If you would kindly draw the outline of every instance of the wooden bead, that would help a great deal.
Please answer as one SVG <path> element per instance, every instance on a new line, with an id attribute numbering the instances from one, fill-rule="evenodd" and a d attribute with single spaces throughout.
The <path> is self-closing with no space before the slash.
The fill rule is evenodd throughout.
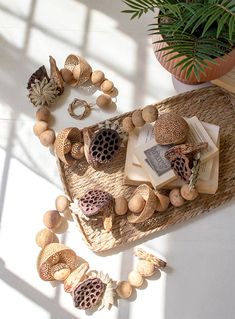
<path id="1" fill-rule="evenodd" d="M 44 121 L 48 123 L 48 122 L 50 118 L 50 114 L 51 114 L 47 107 L 41 107 L 36 113 L 36 120 L 39 121 Z"/>
<path id="2" fill-rule="evenodd" d="M 118 215 L 125 215 L 127 213 L 128 209 L 128 204 L 126 198 L 124 196 L 120 196 L 116 198 L 115 199 L 115 213 Z"/>
<path id="3" fill-rule="evenodd" d="M 117 88 L 115 87 L 109 92 L 105 94 L 107 94 L 111 96 L 113 98 L 117 97 L 119 93 Z"/>
<path id="4" fill-rule="evenodd" d="M 145 201 L 141 195 L 137 194 L 135 195 L 130 199 L 128 203 L 128 207 L 131 212 L 136 213 L 136 214 L 141 213 L 144 208 L 146 202 Z"/>
<path id="5" fill-rule="evenodd" d="M 62 212 L 66 211 L 67 208 L 69 208 L 70 202 L 66 196 L 62 195 L 61 195 L 57 197 L 55 201 L 55 206 L 57 211 Z"/>
<path id="6" fill-rule="evenodd" d="M 146 106 L 142 111 L 142 116 L 145 122 L 147 123 L 151 123 L 156 121 L 158 117 L 158 112 L 157 108 L 153 105 L 148 105 L 150 106 Z"/>
<path id="7" fill-rule="evenodd" d="M 38 136 L 44 132 L 44 131 L 48 130 L 48 123 L 44 121 L 38 121 L 34 124 L 33 129 L 33 131 L 36 136 Z"/>
<path id="8" fill-rule="evenodd" d="M 128 133 L 132 132 L 133 131 L 135 127 L 132 121 L 132 118 L 130 117 L 125 117 L 122 122 L 122 126 L 124 131 Z"/>
<path id="9" fill-rule="evenodd" d="M 106 94 L 103 94 L 99 96 L 96 100 L 96 102 L 97 106 L 102 107 L 100 108 L 107 107 L 112 103 L 112 100 L 110 96 Z"/>
<path id="10" fill-rule="evenodd" d="M 47 147 L 48 147 L 54 144 L 55 140 L 55 134 L 54 130 L 48 129 L 50 130 L 47 130 L 40 134 L 39 138 L 42 145 L 43 145 Z"/>
<path id="11" fill-rule="evenodd" d="M 68 84 L 71 84 L 75 82 L 76 81 L 74 77 L 72 72 L 68 69 L 66 68 L 64 68 L 60 70 L 60 72 L 64 82 Z"/>
<path id="12" fill-rule="evenodd" d="M 155 267 L 153 263 L 145 260 L 141 260 L 137 263 L 137 267 L 136 269 L 138 272 L 139 273 L 144 277 L 148 277 L 153 275 L 155 271 Z"/>
<path id="13" fill-rule="evenodd" d="M 84 155 L 84 147 L 82 143 L 78 142 L 74 143 L 73 143 L 71 147 L 71 151 L 70 152 L 72 157 L 77 160 L 81 159 Z"/>
<path id="14" fill-rule="evenodd" d="M 62 220 L 61 216 L 57 210 L 48 210 L 43 216 L 43 222 L 46 227 L 50 229 L 51 229 L 55 228 L 59 226 Z"/>
<path id="15" fill-rule="evenodd" d="M 198 196 L 198 191 L 194 188 L 190 189 L 189 185 L 187 184 L 186 184 L 182 186 L 180 190 L 181 196 L 186 200 L 191 201 L 197 198 Z"/>
<path id="16" fill-rule="evenodd" d="M 108 93 L 112 91 L 114 87 L 114 85 L 112 81 L 106 79 L 106 80 L 103 81 L 101 85 L 101 91 L 105 92 L 103 93 Z"/>
<path id="17" fill-rule="evenodd" d="M 91 80 L 92 84 L 98 86 L 105 80 L 105 76 L 103 72 L 99 70 L 95 70 L 97 71 L 93 71 L 91 75 Z"/>
<path id="18" fill-rule="evenodd" d="M 39 247 L 43 248 L 47 245 L 51 243 L 58 242 L 58 239 L 56 235 L 48 229 L 41 229 L 36 235 L 36 239 L 35 237 L 36 242 Z"/>
<path id="19" fill-rule="evenodd" d="M 169 198 L 172 205 L 176 207 L 179 207 L 183 205 L 185 201 L 183 197 L 181 196 L 180 189 L 176 188 L 174 189 L 172 189 L 169 194 Z"/>
<path id="20" fill-rule="evenodd" d="M 128 281 L 120 281 L 117 286 L 116 291 L 118 296 L 123 299 L 126 299 L 130 297 L 132 293 L 133 289 L 131 285 Z"/>
<path id="21" fill-rule="evenodd" d="M 142 127 L 145 123 L 145 122 L 142 116 L 142 112 L 141 110 L 137 110 L 133 112 L 132 117 L 132 121 L 135 127 Z"/>
<path id="22" fill-rule="evenodd" d="M 134 287 L 138 288 L 142 286 L 143 282 L 143 278 L 140 273 L 134 270 L 135 271 L 131 271 L 128 276 L 128 282 Z"/>

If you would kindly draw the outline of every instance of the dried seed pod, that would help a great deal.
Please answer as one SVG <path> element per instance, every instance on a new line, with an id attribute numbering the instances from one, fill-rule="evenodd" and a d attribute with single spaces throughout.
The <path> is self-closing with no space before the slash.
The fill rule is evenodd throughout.
<path id="1" fill-rule="evenodd" d="M 69 266 L 65 263 L 59 263 L 57 264 L 52 266 L 51 269 L 51 274 L 54 278 L 54 279 L 59 281 L 63 281 L 69 276 L 71 271 L 70 270 Z"/>
<path id="2" fill-rule="evenodd" d="M 68 154 L 71 150 L 71 141 L 67 138 L 66 140 L 65 138 L 64 147 L 64 154 Z"/>
<path id="3" fill-rule="evenodd" d="M 132 121 L 132 118 L 128 116 L 129 117 L 125 117 L 122 122 L 122 126 L 124 131 L 128 133 L 132 132 L 133 131 L 135 127 Z"/>
<path id="4" fill-rule="evenodd" d="M 62 77 L 60 72 L 57 66 L 56 61 L 52 56 L 49 56 L 50 70 L 50 78 L 53 79 L 56 84 L 58 91 L 58 95 L 60 95 L 62 94 L 64 90 L 64 86 Z"/>
<path id="5" fill-rule="evenodd" d="M 36 239 L 35 237 L 36 242 L 39 247 L 43 248 L 47 245 L 51 243 L 58 242 L 58 239 L 56 235 L 48 229 L 41 229 L 36 235 Z"/>
<path id="6" fill-rule="evenodd" d="M 43 216 L 43 222 L 46 227 L 50 229 L 51 229 L 55 228 L 59 226 L 61 222 L 61 216 L 57 210 L 48 210 Z"/>
<path id="7" fill-rule="evenodd" d="M 98 97 L 96 100 L 97 107 L 98 106 L 102 108 L 110 106 L 110 105 L 112 102 L 112 100 L 110 96 L 106 94 L 103 94 L 99 96 Z"/>
<path id="8" fill-rule="evenodd" d="M 73 75 L 73 73 L 68 69 L 64 68 L 63 67 L 60 71 L 62 78 L 64 82 L 70 85 L 75 83 L 76 81 L 76 80 Z"/>
<path id="9" fill-rule="evenodd" d="M 134 251 L 135 254 L 139 259 L 148 261 L 152 263 L 158 268 L 165 268 L 167 264 L 167 263 L 153 254 L 145 251 L 144 249 L 140 247 L 136 247 Z"/>
<path id="10" fill-rule="evenodd" d="M 172 205 L 176 207 L 179 207 L 183 205 L 185 201 L 183 197 L 182 197 L 180 193 L 180 189 L 176 188 L 174 189 L 172 189 L 169 194 L 169 198 Z"/>
<path id="11" fill-rule="evenodd" d="M 138 272 L 134 270 L 135 271 L 131 271 L 128 276 L 128 281 L 132 286 L 137 288 L 141 287 L 143 283 L 143 279 L 142 275 Z"/>
<path id="12" fill-rule="evenodd" d="M 89 268 L 89 264 L 87 263 L 83 263 L 77 268 L 68 276 L 64 282 L 64 288 L 65 292 L 70 293 L 74 290 L 77 285 L 85 279 L 86 275 L 87 272 Z"/>
<path id="13" fill-rule="evenodd" d="M 70 152 L 72 157 L 77 160 L 82 159 L 80 158 L 84 157 L 84 147 L 82 143 L 78 142 L 74 143 L 73 143 L 71 147 L 71 151 Z"/>
<path id="14" fill-rule="evenodd" d="M 104 293 L 106 285 L 98 278 L 91 278 L 84 281 L 76 287 L 72 293 L 73 300 L 74 302 L 74 306 L 77 308 L 85 310 L 85 309 L 89 309 L 93 307 L 99 303 Z"/>
<path id="15" fill-rule="evenodd" d="M 103 72 L 99 70 L 95 70 L 97 71 L 93 71 L 91 75 L 91 80 L 92 84 L 98 86 L 105 80 L 105 76 Z"/>
<path id="16" fill-rule="evenodd" d="M 49 81 L 49 77 L 46 70 L 45 66 L 44 65 L 40 67 L 38 67 L 40 68 L 36 70 L 31 76 L 28 81 L 27 88 L 29 90 L 33 84 L 34 84 L 36 80 L 41 81 L 45 78 L 46 78 L 48 82 Z"/>
<path id="17" fill-rule="evenodd" d="M 81 85 L 88 81 L 92 72 L 92 68 L 91 67 L 86 60 L 82 57 L 71 54 L 66 59 L 64 67 L 72 72 L 73 72 L 73 75 L 76 80 L 76 82 L 72 85 Z M 75 75 L 74 72 L 75 70 Z M 76 70 L 75 68 L 76 66 Z"/>
<path id="18" fill-rule="evenodd" d="M 142 111 L 142 115 L 143 119 L 146 123 L 152 123 L 156 121 L 158 117 L 158 111 L 156 107 L 157 106 L 151 105 L 149 105 L 145 107 L 144 108 Z"/>
<path id="19" fill-rule="evenodd" d="M 120 281 L 117 286 L 116 291 L 118 296 L 123 299 L 126 299 L 130 297 L 132 293 L 133 289 L 131 285 L 128 281 Z"/>
<path id="20" fill-rule="evenodd" d="M 48 122 L 50 118 L 50 114 L 51 114 L 47 107 L 41 107 L 36 113 L 36 120 L 39 121 L 43 121 Z"/>
<path id="21" fill-rule="evenodd" d="M 116 155 L 120 149 L 121 139 L 119 135 L 116 130 L 110 129 L 100 129 L 93 137 L 91 141 L 89 149 L 89 153 L 91 160 L 94 164 L 94 165 L 103 164 L 110 162 Z"/>
<path id="22" fill-rule="evenodd" d="M 145 124 L 145 120 L 143 119 L 142 112 L 141 110 L 137 110 L 133 112 L 132 115 L 132 121 L 135 127 L 141 127 Z"/>
<path id="23" fill-rule="evenodd" d="M 169 197 L 165 195 L 161 194 L 158 192 L 155 193 L 158 200 L 156 208 L 156 211 L 162 212 L 167 210 L 168 207 L 170 203 Z"/>
<path id="24" fill-rule="evenodd" d="M 40 134 L 39 138 L 42 145 L 48 147 L 54 144 L 55 140 L 55 134 L 54 130 L 50 129 L 48 130 L 47 130 Z"/>
<path id="25" fill-rule="evenodd" d="M 69 206 L 70 202 L 66 196 L 62 195 L 61 195 L 57 197 L 55 201 L 55 204 L 57 211 L 61 212 L 65 212 L 66 210 Z"/>
<path id="26" fill-rule="evenodd" d="M 124 196 L 120 196 L 116 198 L 115 199 L 115 213 L 118 215 L 125 215 L 127 213 L 128 209 L 128 204 L 126 198 Z"/>
<path id="27" fill-rule="evenodd" d="M 34 124 L 33 129 L 33 131 L 36 136 L 38 136 L 44 132 L 44 131 L 48 130 L 48 123 L 44 121 L 38 121 Z"/>
<path id="28" fill-rule="evenodd" d="M 130 200 L 129 199 L 128 206 L 129 210 L 134 213 L 137 214 L 141 213 L 144 208 L 144 207 L 146 203 L 146 202 L 143 197 L 139 194 L 134 195 Z"/>
<path id="29" fill-rule="evenodd" d="M 143 260 L 139 260 L 141 261 L 138 261 L 136 270 L 144 277 L 148 277 L 153 275 L 155 271 L 155 267 L 153 263 L 149 261 Z"/>
<path id="30" fill-rule="evenodd" d="M 191 201 L 197 198 L 198 196 L 198 191 L 194 188 L 190 189 L 189 185 L 187 184 L 186 184 L 182 186 L 180 190 L 181 196 L 186 200 Z"/>
<path id="31" fill-rule="evenodd" d="M 103 92 L 108 94 L 108 93 L 112 91 L 114 87 L 114 85 L 112 81 L 106 79 L 106 80 L 103 81 L 101 85 L 101 91 L 103 91 Z"/>

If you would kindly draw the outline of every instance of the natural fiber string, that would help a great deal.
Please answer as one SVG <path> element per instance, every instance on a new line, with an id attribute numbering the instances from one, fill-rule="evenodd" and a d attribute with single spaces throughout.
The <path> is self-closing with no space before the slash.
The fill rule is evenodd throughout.
<path id="1" fill-rule="evenodd" d="M 67 108 L 69 115 L 75 119 L 80 120 L 81 120 L 87 117 L 88 117 L 91 112 L 91 108 L 94 106 L 92 104 L 88 104 L 85 100 L 81 100 L 77 98 L 75 98 L 71 104 L 70 102 L 68 109 Z M 79 115 L 75 114 L 74 110 L 77 108 L 84 108 L 84 109 L 83 113 Z"/>

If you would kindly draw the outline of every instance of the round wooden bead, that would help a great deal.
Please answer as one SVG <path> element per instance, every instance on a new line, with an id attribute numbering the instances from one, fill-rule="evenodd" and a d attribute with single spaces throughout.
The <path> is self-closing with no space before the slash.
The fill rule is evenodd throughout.
<path id="1" fill-rule="evenodd" d="M 57 211 L 62 212 L 66 211 L 67 208 L 69 208 L 70 202 L 66 196 L 62 195 L 61 195 L 57 197 L 55 201 L 55 206 Z"/>
<path id="2" fill-rule="evenodd" d="M 60 224 L 62 219 L 61 216 L 57 210 L 48 210 L 43 216 L 43 222 L 46 227 L 50 229 L 52 229 L 58 227 Z"/>
<path id="3" fill-rule="evenodd" d="M 47 130 L 40 134 L 39 138 L 42 145 L 43 145 L 47 147 L 48 147 L 54 144 L 55 140 L 55 134 L 54 130 L 48 129 L 50 130 Z"/>
<path id="4" fill-rule="evenodd" d="M 146 202 L 145 201 L 141 195 L 137 194 L 135 195 L 130 199 L 128 203 L 128 207 L 130 211 L 137 214 L 142 212 L 142 211 L 144 207 Z"/>
<path id="5" fill-rule="evenodd" d="M 132 286 L 137 288 L 142 286 L 143 282 L 143 278 L 140 273 L 134 270 L 135 271 L 131 271 L 128 276 L 128 281 Z"/>
<path id="6" fill-rule="evenodd" d="M 39 247 L 43 248 L 47 245 L 51 243 L 58 242 L 58 239 L 56 235 L 48 229 L 41 229 L 36 235 L 36 239 L 35 237 L 36 242 Z"/>
<path id="7" fill-rule="evenodd" d="M 33 131 L 36 136 L 38 136 L 45 131 L 48 130 L 48 123 L 44 121 L 38 121 L 34 124 L 33 129 Z"/>
<path id="8" fill-rule="evenodd" d="M 39 121 L 43 121 L 48 122 L 50 118 L 50 112 L 47 107 L 41 107 L 36 113 L 36 120 Z"/>
<path id="9" fill-rule="evenodd" d="M 145 123 L 145 122 L 142 116 L 142 112 L 141 110 L 137 110 L 133 112 L 132 117 L 132 121 L 134 125 L 134 126 L 138 127 L 142 127 Z"/>
<path id="10" fill-rule="evenodd" d="M 97 106 L 102 107 L 100 108 L 107 107 L 112 103 L 112 100 L 110 96 L 106 94 L 103 94 L 99 96 L 96 100 L 96 102 Z"/>
<path id="11" fill-rule="evenodd" d="M 125 117 L 122 122 L 122 126 L 124 131 L 128 133 L 132 132 L 133 131 L 135 127 L 132 121 L 132 118 L 130 117 Z"/>
<path id="12" fill-rule="evenodd" d="M 194 188 L 190 189 L 189 185 L 187 184 L 186 184 L 182 186 L 180 190 L 181 196 L 186 200 L 191 201 L 197 198 L 198 196 L 198 191 Z"/>
<path id="13" fill-rule="evenodd" d="M 120 196 L 116 198 L 115 199 L 115 213 L 118 215 L 125 215 L 127 213 L 128 209 L 128 204 L 126 198 L 124 196 Z"/>
<path id="14" fill-rule="evenodd" d="M 74 83 L 76 81 L 74 77 L 72 72 L 68 69 L 66 68 L 64 68 L 60 70 L 60 72 L 64 82 L 68 84 Z"/>
<path id="15" fill-rule="evenodd" d="M 126 299 L 130 297 L 132 293 L 133 289 L 131 285 L 128 281 L 120 281 L 117 286 L 116 291 L 118 296 L 123 299 Z"/>
<path id="16" fill-rule="evenodd" d="M 101 85 L 101 89 L 104 93 L 108 93 L 112 91 L 114 87 L 114 85 L 112 81 L 106 79 L 106 80 L 103 81 Z"/>
<path id="17" fill-rule="evenodd" d="M 158 117 L 158 112 L 157 108 L 153 105 L 148 105 L 150 106 L 146 106 L 142 111 L 142 116 L 145 122 L 147 123 L 151 123 L 156 121 Z"/>
<path id="18" fill-rule="evenodd" d="M 183 197 L 181 196 L 180 189 L 176 188 L 174 189 L 172 189 L 169 194 L 169 198 L 172 205 L 176 207 L 179 207 L 183 205 L 185 201 Z"/>
<path id="19" fill-rule="evenodd" d="M 119 93 L 117 88 L 115 86 L 111 91 L 107 93 L 109 95 L 113 98 L 117 97 Z"/>
<path id="20" fill-rule="evenodd" d="M 105 76 L 103 72 L 99 70 L 95 70 L 97 71 L 93 71 L 91 75 L 91 80 L 92 84 L 98 86 L 105 80 Z"/>
<path id="21" fill-rule="evenodd" d="M 140 260 L 137 264 L 137 266 L 136 270 L 144 277 L 148 277 L 153 275 L 155 271 L 155 267 L 153 263 L 145 260 Z"/>
<path id="22" fill-rule="evenodd" d="M 73 158 L 78 160 L 82 158 L 84 155 L 84 147 L 82 143 L 78 142 L 74 143 L 73 143 L 71 147 L 71 152 L 70 150 L 71 155 Z"/>

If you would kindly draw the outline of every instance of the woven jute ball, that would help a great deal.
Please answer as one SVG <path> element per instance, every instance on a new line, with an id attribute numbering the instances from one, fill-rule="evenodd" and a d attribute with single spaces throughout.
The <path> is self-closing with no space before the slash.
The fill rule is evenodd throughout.
<path id="1" fill-rule="evenodd" d="M 51 281 L 55 280 L 53 276 L 51 271 L 52 267 L 53 266 L 59 263 L 63 263 L 67 265 L 71 271 L 75 269 L 76 262 L 77 258 L 76 254 L 73 250 L 66 246 L 62 244 L 58 243 L 53 243 L 48 245 L 43 249 L 41 251 L 39 254 L 37 261 L 37 268 L 39 275 L 41 279 L 47 281 Z"/>
<path id="2" fill-rule="evenodd" d="M 72 72 L 75 79 L 76 79 L 76 83 L 73 84 L 75 85 L 81 85 L 88 81 L 90 78 L 92 72 L 92 68 L 84 58 L 76 55 L 70 54 L 66 59 L 64 67 Z"/>

